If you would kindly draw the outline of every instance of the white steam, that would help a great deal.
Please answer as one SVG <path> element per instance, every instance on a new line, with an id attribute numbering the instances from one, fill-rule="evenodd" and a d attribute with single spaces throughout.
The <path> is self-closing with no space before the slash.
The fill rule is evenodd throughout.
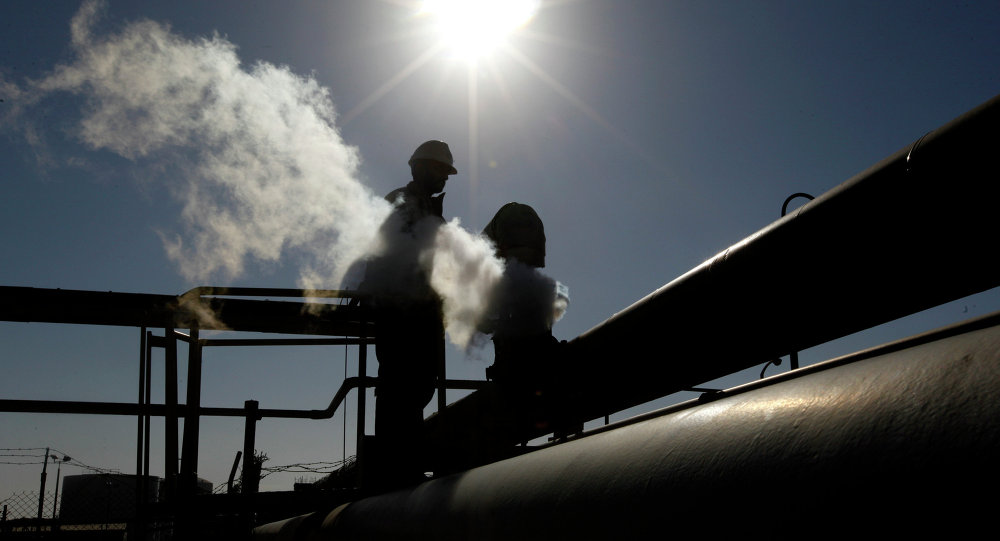
<path id="1" fill-rule="evenodd" d="M 72 21 L 73 63 L 58 66 L 48 77 L 32 84 L 42 93 L 69 92 L 84 96 L 87 103 L 77 135 L 92 148 L 108 150 L 131 160 L 143 160 L 181 170 L 182 178 L 171 179 L 170 189 L 183 205 L 184 235 L 163 236 L 165 249 L 184 277 L 197 282 L 217 275 L 229 280 L 242 274 L 248 260 L 273 262 L 291 250 L 306 257 L 302 287 L 322 287 L 337 283 L 351 261 L 362 255 L 390 208 L 358 181 L 359 151 L 343 141 L 334 124 L 335 112 L 329 93 L 312 78 L 296 76 L 288 68 L 260 62 L 244 70 L 233 44 L 220 37 L 190 40 L 171 33 L 169 27 L 147 20 L 130 23 L 120 33 L 101 37 L 93 31 L 102 4 L 86 1 Z"/>
<path id="2" fill-rule="evenodd" d="M 443 307 L 448 335 L 454 344 L 468 348 L 476 334 L 478 323 L 482 320 L 488 307 L 491 295 L 503 275 L 505 264 L 495 257 L 492 243 L 483 236 L 471 234 L 460 226 L 456 218 L 438 229 L 435 241 L 435 248 L 431 277 L 431 285 L 443 299 Z"/>

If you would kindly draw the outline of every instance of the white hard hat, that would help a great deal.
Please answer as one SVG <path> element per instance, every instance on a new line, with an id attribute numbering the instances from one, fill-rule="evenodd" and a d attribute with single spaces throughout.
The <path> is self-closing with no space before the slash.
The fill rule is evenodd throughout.
<path id="1" fill-rule="evenodd" d="M 456 168 L 455 170 L 453 157 L 447 144 L 438 140 L 429 140 L 419 145 L 414 152 L 409 161 L 409 165 L 413 165 L 414 160 L 423 159 L 433 160 L 450 166 L 450 174 L 457 174 Z"/>

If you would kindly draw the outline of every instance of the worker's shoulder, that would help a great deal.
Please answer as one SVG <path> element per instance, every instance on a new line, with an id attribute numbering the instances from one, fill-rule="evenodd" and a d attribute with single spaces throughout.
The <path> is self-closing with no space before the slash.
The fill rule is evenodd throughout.
<path id="1" fill-rule="evenodd" d="M 386 201 L 394 205 L 400 205 L 405 201 L 413 199 L 411 185 L 407 183 L 407 185 L 393 190 L 384 197 Z"/>
<path id="2" fill-rule="evenodd" d="M 390 203 L 396 204 L 399 199 L 405 194 L 405 188 L 401 187 L 394 190 L 390 192 L 385 196 L 385 200 Z"/>

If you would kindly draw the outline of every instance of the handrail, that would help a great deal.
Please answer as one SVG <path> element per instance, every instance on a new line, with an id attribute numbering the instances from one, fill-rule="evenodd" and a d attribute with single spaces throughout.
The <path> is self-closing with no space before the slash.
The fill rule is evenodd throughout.
<path id="1" fill-rule="evenodd" d="M 190 408 L 186 405 L 169 406 L 165 404 L 155 404 L 141 405 L 133 403 L 75 401 L 0 399 L 0 412 L 51 413 L 74 414 L 122 415 L 130 416 L 137 415 L 166 416 L 171 408 L 180 416 L 185 416 Z M 366 388 L 377 386 L 378 378 L 369 376 L 353 376 L 345 379 L 326 409 L 318 410 L 270 409 L 258 409 L 257 418 L 281 418 L 330 419 L 346 398 L 348 391 L 361 387 Z M 245 417 L 247 413 L 244 408 L 198 407 L 198 414 L 204 416 L 235 417 Z M 446 390 L 477 390 L 487 387 L 491 383 L 481 380 L 444 380 Z"/>
<path id="2" fill-rule="evenodd" d="M 188 298 L 196 296 L 245 296 L 305 298 L 344 298 L 348 297 L 355 298 L 360 295 L 357 291 L 349 290 L 317 289 L 271 288 L 212 286 L 198 286 L 187 291 L 179 296 L 183 298 Z"/>

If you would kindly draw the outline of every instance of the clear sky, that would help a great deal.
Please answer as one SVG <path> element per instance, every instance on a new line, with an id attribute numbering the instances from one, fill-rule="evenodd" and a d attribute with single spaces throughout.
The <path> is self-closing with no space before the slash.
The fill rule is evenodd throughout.
<path id="1" fill-rule="evenodd" d="M 500 206 L 513 200 L 533 205 L 545 223 L 548 249 L 546 273 L 570 287 L 571 305 L 553 334 L 569 340 L 779 217 L 784 198 L 796 191 L 819 195 L 1000 92 L 1000 4 L 992 1 L 955 2 L 544 0 L 534 17 L 501 44 L 473 59 L 455 54 L 433 14 L 419 14 L 419 1 L 113 1 L 103 3 L 6 1 L 0 28 L 0 285 L 171 294 L 199 285 L 295 287 L 307 282 L 330 288 L 380 215 L 377 199 L 408 181 L 407 158 L 419 142 L 435 137 L 450 143 L 459 173 L 448 182 L 444 216 L 478 232 Z M 0 323 L 0 398 L 117 401 L 136 400 L 138 329 Z M 324 408 L 356 354 L 339 348 L 253 349 L 206 351 L 202 404 L 237 407 L 255 398 L 264 408 Z M 53 447 L 90 466 L 134 472 L 135 421 L 129 418 L 0 413 L 0 449 Z M 258 444 L 275 466 L 342 459 L 340 415 L 330 422 L 266 420 L 259 424 Z M 994 290 L 801 354 L 810 363 L 999 309 L 1000 294 Z M 215 484 L 223 483 L 242 440 L 242 421 L 203 420 L 199 474 Z M 37 490 L 40 465 L 11 465 L 0 455 L 0 500 L 12 491 Z M 492 355 L 488 348 L 470 355 L 453 346 L 448 353 L 449 377 L 481 379 Z M 162 474 L 162 425 L 154 425 L 153 474 Z M 265 478 L 264 490 L 290 490 L 295 473 Z M 720 383 L 730 385 L 757 377 L 757 367 Z M 353 454 L 353 429 L 348 425 L 347 455 Z M 162 401 L 162 374 L 153 398 Z M 67 465 L 63 475 L 87 471 Z M 788 298 L 789 309 L 808 298 Z"/>

